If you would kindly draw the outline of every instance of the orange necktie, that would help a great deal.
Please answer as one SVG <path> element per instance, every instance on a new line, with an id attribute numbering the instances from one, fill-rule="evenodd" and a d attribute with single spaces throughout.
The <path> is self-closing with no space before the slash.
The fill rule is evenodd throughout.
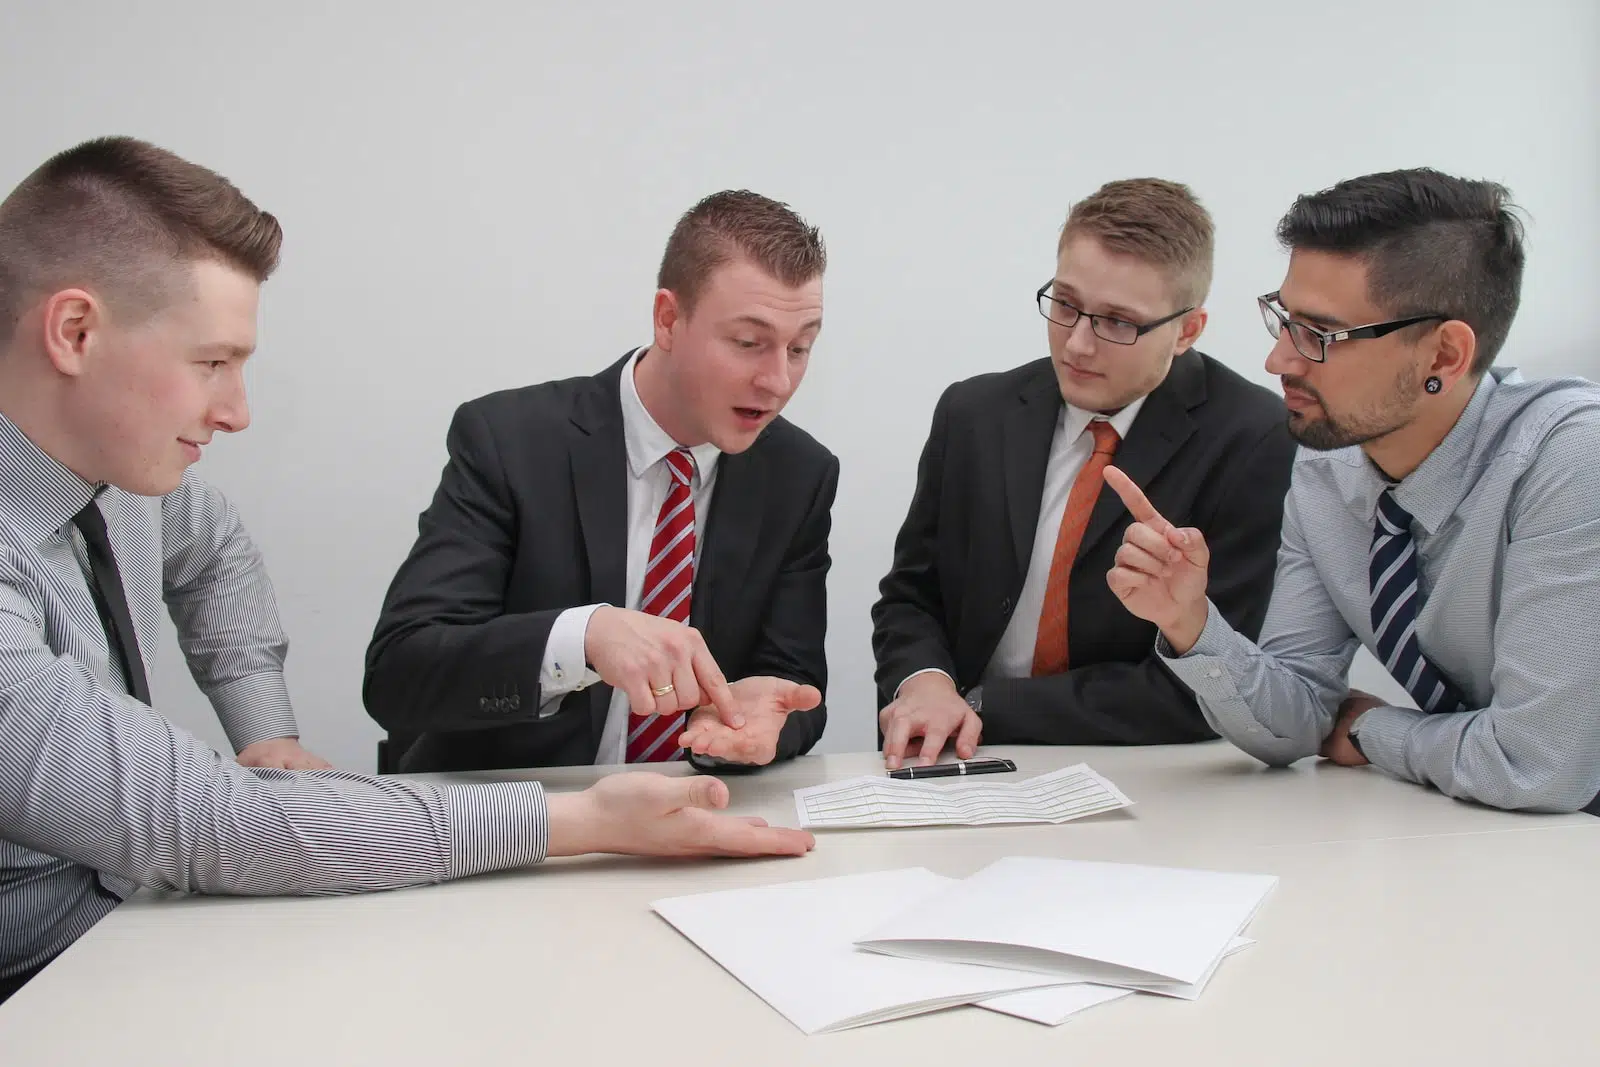
<path id="1" fill-rule="evenodd" d="M 1097 419 L 1087 426 L 1094 439 L 1093 452 L 1077 476 L 1064 509 L 1052 558 L 1037 632 L 1032 671 L 1034 676 L 1058 674 L 1066 670 L 1069 662 L 1068 639 L 1068 608 L 1070 576 L 1086 528 L 1103 484 L 1103 471 L 1110 462 L 1119 443 L 1119 435 L 1109 422 Z"/>

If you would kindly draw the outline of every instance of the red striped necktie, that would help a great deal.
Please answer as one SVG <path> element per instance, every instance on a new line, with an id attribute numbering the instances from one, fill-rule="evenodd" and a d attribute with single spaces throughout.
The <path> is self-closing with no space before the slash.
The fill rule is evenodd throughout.
<path id="1" fill-rule="evenodd" d="M 640 611 L 686 624 L 689 622 L 694 574 L 695 522 L 692 480 L 696 465 L 689 451 L 680 447 L 664 457 L 672 478 L 653 533 L 642 589 Z M 686 722 L 686 714 L 678 711 L 669 715 L 639 714 L 630 709 L 626 750 L 627 763 L 666 761 L 683 758 L 683 750 L 676 744 Z"/>

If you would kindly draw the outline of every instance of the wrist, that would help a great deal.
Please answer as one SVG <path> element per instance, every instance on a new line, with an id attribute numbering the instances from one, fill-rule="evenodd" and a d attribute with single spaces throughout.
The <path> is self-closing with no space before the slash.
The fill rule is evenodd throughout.
<path id="1" fill-rule="evenodd" d="M 1187 610 L 1176 621 L 1161 627 L 1162 635 L 1175 654 L 1179 656 L 1187 654 L 1198 641 L 1205 628 L 1209 613 L 1207 601 L 1203 598 Z"/>
<path id="2" fill-rule="evenodd" d="M 928 670 L 908 678 L 899 687 L 898 698 L 915 696 L 949 695 L 959 698 L 960 694 L 953 680 L 941 670 Z"/>
<path id="3" fill-rule="evenodd" d="M 546 794 L 547 826 L 547 857 L 573 856 L 606 851 L 603 830 L 603 818 L 589 789 L 578 792 Z"/>

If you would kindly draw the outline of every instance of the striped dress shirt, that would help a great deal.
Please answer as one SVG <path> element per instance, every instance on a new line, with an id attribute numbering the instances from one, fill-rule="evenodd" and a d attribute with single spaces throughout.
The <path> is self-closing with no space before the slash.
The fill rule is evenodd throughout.
<path id="1" fill-rule="evenodd" d="M 105 517 L 140 648 L 146 658 L 158 647 L 162 602 L 173 618 L 186 660 L 236 748 L 297 732 L 282 672 L 287 645 L 261 558 L 226 499 L 190 472 L 174 493 L 151 499 L 87 483 L 44 453 L 9 420 L 0 415 L 0 977 L 26 974 L 54 957 L 139 886 L 232 894 L 320 894 L 384 889 L 540 862 L 548 845 L 544 794 L 535 782 L 445 787 L 340 773 L 245 769 L 129 696 L 92 598 L 86 550 L 72 518 L 94 497 Z"/>
<path id="2" fill-rule="evenodd" d="M 1429 715 L 1413 707 L 1377 706 L 1356 719 L 1351 731 L 1369 762 L 1392 775 L 1499 808 L 1567 812 L 1593 807 L 1600 790 L 1600 657 L 1594 648 L 1592 623 L 1600 595 L 1600 386 L 1581 379 L 1523 380 L 1515 370 L 1495 368 L 1483 377 L 1455 427 L 1415 471 L 1392 486 L 1356 446 L 1328 452 L 1301 451 L 1293 472 L 1271 605 L 1258 646 L 1232 631 L 1212 605 L 1204 631 L 1192 650 L 1176 658 L 1163 639 L 1157 647 L 1174 673 L 1193 689 L 1210 724 L 1231 742 L 1265 762 L 1278 766 L 1317 752 L 1348 692 L 1348 669 L 1359 645 L 1374 650 L 1369 559 L 1379 498 L 1386 489 L 1412 520 L 1420 604 L 1414 626 L 1421 653 L 1459 693 L 1467 709 Z"/>

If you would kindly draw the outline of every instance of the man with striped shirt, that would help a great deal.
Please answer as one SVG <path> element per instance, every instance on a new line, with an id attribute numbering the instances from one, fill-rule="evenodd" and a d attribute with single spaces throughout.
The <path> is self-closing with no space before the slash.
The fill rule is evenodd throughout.
<path id="1" fill-rule="evenodd" d="M 1292 475 L 1273 595 L 1259 645 L 1233 631 L 1206 598 L 1208 550 L 1199 530 L 1174 528 L 1118 471 L 1106 474 L 1135 516 L 1107 580 L 1128 609 L 1161 628 L 1158 649 L 1170 669 L 1194 690 L 1209 721 L 1240 748 L 1275 766 L 1318 753 L 1342 765 L 1367 765 L 1455 796 L 1506 809 L 1600 813 L 1600 664 L 1589 646 L 1589 622 L 1600 592 L 1600 389 L 1583 379 L 1525 381 L 1515 370 L 1493 366 L 1518 307 L 1524 257 L 1522 228 L 1503 187 L 1421 169 L 1369 175 L 1299 199 L 1279 224 L 1279 239 L 1292 254 L 1282 286 L 1258 301 L 1275 344 L 1265 366 L 1283 380 L 1291 432 L 1304 447 Z M 1416 701 L 1405 708 L 1348 688 L 1348 669 L 1359 646 L 1369 648 Z"/>
<path id="2" fill-rule="evenodd" d="M 297 732 L 281 669 L 287 647 L 262 561 L 227 500 L 188 471 L 215 432 L 237 432 L 249 423 L 241 370 L 254 345 L 258 289 L 277 263 L 280 226 L 220 176 L 145 143 L 116 138 L 89 142 L 48 160 L 0 203 L 0 1000 L 6 997 L 140 885 L 213 893 L 269 894 L 354 892 L 433 882 L 584 852 L 655 854 L 799 854 L 811 847 L 810 835 L 711 813 L 728 802 L 726 786 L 716 780 L 618 774 L 581 793 L 547 797 L 532 781 L 448 787 L 299 768 L 320 763 L 289 740 Z M 224 758 L 150 708 L 145 658 L 155 646 L 163 601 L 174 620 L 187 660 L 242 757 L 255 751 L 257 768 Z"/>

